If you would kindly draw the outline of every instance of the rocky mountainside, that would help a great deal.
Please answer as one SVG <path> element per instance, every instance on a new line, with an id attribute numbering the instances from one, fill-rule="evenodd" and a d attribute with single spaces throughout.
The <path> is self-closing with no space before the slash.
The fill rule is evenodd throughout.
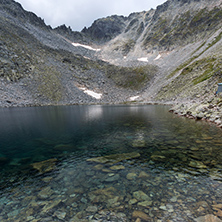
<path id="1" fill-rule="evenodd" d="M 113 103 L 126 101 L 143 89 L 156 72 L 156 67 L 148 64 L 138 69 L 133 67 L 124 68 L 118 67 L 97 59 L 93 48 L 79 46 L 75 46 L 72 41 L 65 37 L 69 34 L 66 27 L 60 27 L 54 30 L 50 27 L 45 25 L 44 21 L 32 13 L 24 11 L 21 5 L 11 0 L 0 0 L 0 89 L 1 93 L 0 106 L 17 106 L 67 104 L 104 103 Z M 71 32 L 71 34 L 75 40 L 82 38 L 83 34 Z M 64 35 L 61 31 L 64 30 Z"/>
<path id="2" fill-rule="evenodd" d="M 94 21 L 91 27 L 85 28 L 80 32 L 72 31 L 70 27 L 62 25 L 54 29 L 45 25 L 44 21 L 33 13 L 25 11 L 21 5 L 12 0 L 0 0 L 0 89 L 1 93 L 0 106 L 17 106 L 63 104 L 96 103 L 125 103 L 134 100 L 138 102 L 181 103 L 186 101 L 201 103 L 210 101 L 215 104 L 220 104 L 220 98 L 214 96 L 218 82 L 222 81 L 221 64 L 222 30 L 220 22 L 222 18 L 222 0 L 169 0 L 155 9 L 131 14 L 127 17 L 114 15 Z"/>

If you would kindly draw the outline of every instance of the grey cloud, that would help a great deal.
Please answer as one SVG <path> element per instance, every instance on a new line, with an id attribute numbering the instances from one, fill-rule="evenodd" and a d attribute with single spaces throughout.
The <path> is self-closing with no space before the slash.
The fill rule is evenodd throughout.
<path id="1" fill-rule="evenodd" d="M 75 0 L 37 0 L 16 0 L 20 2 L 25 9 L 33 12 L 45 20 L 46 24 L 56 27 L 60 25 L 65 24 L 70 27 L 74 30 L 82 30 L 85 26 L 88 27 L 92 24 L 94 20 L 111 15 L 117 14 L 126 16 L 133 12 L 137 12 L 147 10 L 154 8 L 158 5 L 166 1 L 167 0 L 103 0 L 83 0 L 79 1 Z"/>

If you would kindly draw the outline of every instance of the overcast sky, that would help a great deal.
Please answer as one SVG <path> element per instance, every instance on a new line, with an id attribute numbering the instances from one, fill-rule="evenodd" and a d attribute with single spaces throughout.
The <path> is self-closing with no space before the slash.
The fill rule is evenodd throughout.
<path id="1" fill-rule="evenodd" d="M 114 14 L 127 16 L 133 12 L 147 11 L 165 2 L 167 0 L 15 0 L 21 4 L 25 10 L 34 12 L 38 16 L 44 19 L 45 23 L 52 26 L 53 28 L 63 24 L 67 26 L 71 26 L 72 30 L 77 31 L 81 31 L 85 26 L 88 27 L 93 23 L 93 21 L 99 18 L 106 17 Z"/>

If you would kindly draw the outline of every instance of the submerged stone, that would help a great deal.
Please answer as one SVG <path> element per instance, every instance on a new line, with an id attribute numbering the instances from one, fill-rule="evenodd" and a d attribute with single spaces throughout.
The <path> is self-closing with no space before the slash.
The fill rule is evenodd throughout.
<path id="1" fill-rule="evenodd" d="M 142 201 L 144 202 L 140 202 L 136 205 L 148 208 L 152 205 L 152 201 Z"/>
<path id="2" fill-rule="evenodd" d="M 112 170 L 122 170 L 126 168 L 122 165 L 116 165 L 109 168 Z"/>
<path id="3" fill-rule="evenodd" d="M 150 221 L 151 218 L 145 213 L 141 211 L 134 211 L 132 217 L 133 218 L 139 218 L 145 221 Z"/>
<path id="4" fill-rule="evenodd" d="M 166 157 L 161 155 L 152 155 L 151 158 L 152 160 L 157 161 L 165 161 L 166 159 Z"/>
<path id="5" fill-rule="evenodd" d="M 199 161 L 190 161 L 189 166 L 190 166 L 194 168 L 202 169 L 206 169 L 208 167 L 201 162 Z"/>
<path id="6" fill-rule="evenodd" d="M 222 222 L 222 220 L 221 220 L 217 217 L 211 214 L 207 214 L 209 215 L 199 217 L 195 219 L 193 219 L 197 222 Z"/>
<path id="7" fill-rule="evenodd" d="M 166 211 L 167 209 L 165 205 L 161 205 L 159 208 L 162 210 Z"/>
<path id="8" fill-rule="evenodd" d="M 54 213 L 54 217 L 55 215 L 58 219 L 63 220 L 66 216 L 66 212 L 55 211 L 57 212 Z"/>
<path id="9" fill-rule="evenodd" d="M 133 193 L 133 197 L 140 201 L 150 201 L 151 199 L 149 196 L 142 191 L 137 191 Z"/>
<path id="10" fill-rule="evenodd" d="M 136 199 L 131 199 L 130 201 L 129 199 L 129 204 L 132 205 L 137 203 L 139 201 Z"/>
<path id="11" fill-rule="evenodd" d="M 222 209 L 222 204 L 216 204 L 212 205 L 213 208 L 216 209 Z"/>
<path id="12" fill-rule="evenodd" d="M 140 154 L 135 152 L 131 153 L 128 153 L 116 154 L 99 157 L 93 158 L 87 160 L 88 162 L 92 162 L 106 164 L 114 164 L 122 161 L 136 158 L 140 157 Z"/>
<path id="13" fill-rule="evenodd" d="M 103 165 L 99 164 L 93 167 L 95 168 L 93 169 L 98 170 L 102 170 L 103 169 Z"/>
<path id="14" fill-rule="evenodd" d="M 86 209 L 87 213 L 88 212 L 94 213 L 98 211 L 98 208 L 95 206 L 88 206 Z"/>
<path id="15" fill-rule="evenodd" d="M 119 197 L 118 196 L 114 197 L 116 198 L 110 199 L 107 201 L 108 205 L 114 207 L 120 204 L 119 202 L 118 204 Z"/>
<path id="16" fill-rule="evenodd" d="M 50 197 L 54 192 L 51 188 L 52 187 L 47 187 L 45 188 L 41 191 L 38 193 L 38 197 L 41 199 L 46 199 Z"/>
<path id="17" fill-rule="evenodd" d="M 170 201 L 173 202 L 177 202 L 177 197 L 175 196 L 171 198 Z"/>
<path id="18" fill-rule="evenodd" d="M 51 159 L 47 160 L 44 161 L 38 162 L 37 162 L 30 165 L 35 169 L 39 171 L 39 173 L 43 174 L 44 173 L 49 172 L 55 169 L 56 165 L 56 162 L 59 160 L 55 159 Z"/>
<path id="19" fill-rule="evenodd" d="M 115 197 L 117 193 L 117 190 L 113 187 L 108 187 L 110 188 L 100 189 L 96 190 L 89 193 L 89 199 L 90 199 L 92 203 L 97 203 L 106 202 L 110 199 L 116 198 Z"/>
<path id="20" fill-rule="evenodd" d="M 126 177 L 127 177 L 128 180 L 132 180 L 136 178 L 137 176 L 137 174 L 133 173 L 128 173 Z"/>
<path id="21" fill-rule="evenodd" d="M 139 178 L 146 178 L 150 176 L 145 172 L 143 171 L 141 172 L 140 173 L 138 177 Z"/>
<path id="22" fill-rule="evenodd" d="M 120 177 L 120 175 L 118 174 L 114 175 L 112 175 L 105 179 L 105 182 L 113 182 L 119 179 Z"/>

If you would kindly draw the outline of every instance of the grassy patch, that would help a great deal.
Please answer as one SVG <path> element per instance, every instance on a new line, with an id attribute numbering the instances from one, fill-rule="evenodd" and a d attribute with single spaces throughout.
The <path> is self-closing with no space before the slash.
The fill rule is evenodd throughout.
<path id="1" fill-rule="evenodd" d="M 124 88 L 128 88 L 136 90 L 142 89 L 151 79 L 157 71 L 157 67 L 152 65 L 149 65 L 137 67 L 118 67 L 110 65 L 106 67 L 106 76 L 114 81 L 116 85 Z"/>
<path id="2" fill-rule="evenodd" d="M 214 73 L 210 72 L 212 71 L 206 70 L 202 75 L 197 78 L 193 80 L 193 84 L 196 85 L 208 79 L 213 76 Z"/>
<path id="3" fill-rule="evenodd" d="M 189 67 L 187 67 L 191 62 L 200 56 L 210 48 L 214 45 L 221 40 L 222 36 L 222 32 L 220 32 L 220 33 L 215 39 L 212 43 L 210 43 L 206 49 L 202 51 L 199 55 L 195 56 L 194 56 L 188 60 L 184 63 L 179 66 L 172 72 L 167 76 L 167 79 L 169 79 L 173 77 L 176 73 L 183 69 L 186 69 L 184 70 L 183 70 L 181 74 L 185 74 L 189 71 L 191 71 L 193 70 Z M 194 54 L 196 52 L 206 44 L 206 42 L 205 42 L 192 53 Z"/>
<path id="4" fill-rule="evenodd" d="M 176 73 L 183 69 L 187 66 L 194 60 L 199 56 L 195 56 L 189 59 L 184 63 L 179 66 L 171 73 L 167 76 L 167 79 L 169 79 L 173 77 Z"/>
<path id="5" fill-rule="evenodd" d="M 60 73 L 56 71 L 54 67 L 45 66 L 44 69 L 45 70 L 39 70 L 39 73 L 37 77 L 37 81 L 39 82 L 38 87 L 38 92 L 45 98 L 50 100 L 51 101 L 57 102 L 61 100 L 63 95 L 63 87 L 60 79 L 58 78 L 62 75 Z"/>

